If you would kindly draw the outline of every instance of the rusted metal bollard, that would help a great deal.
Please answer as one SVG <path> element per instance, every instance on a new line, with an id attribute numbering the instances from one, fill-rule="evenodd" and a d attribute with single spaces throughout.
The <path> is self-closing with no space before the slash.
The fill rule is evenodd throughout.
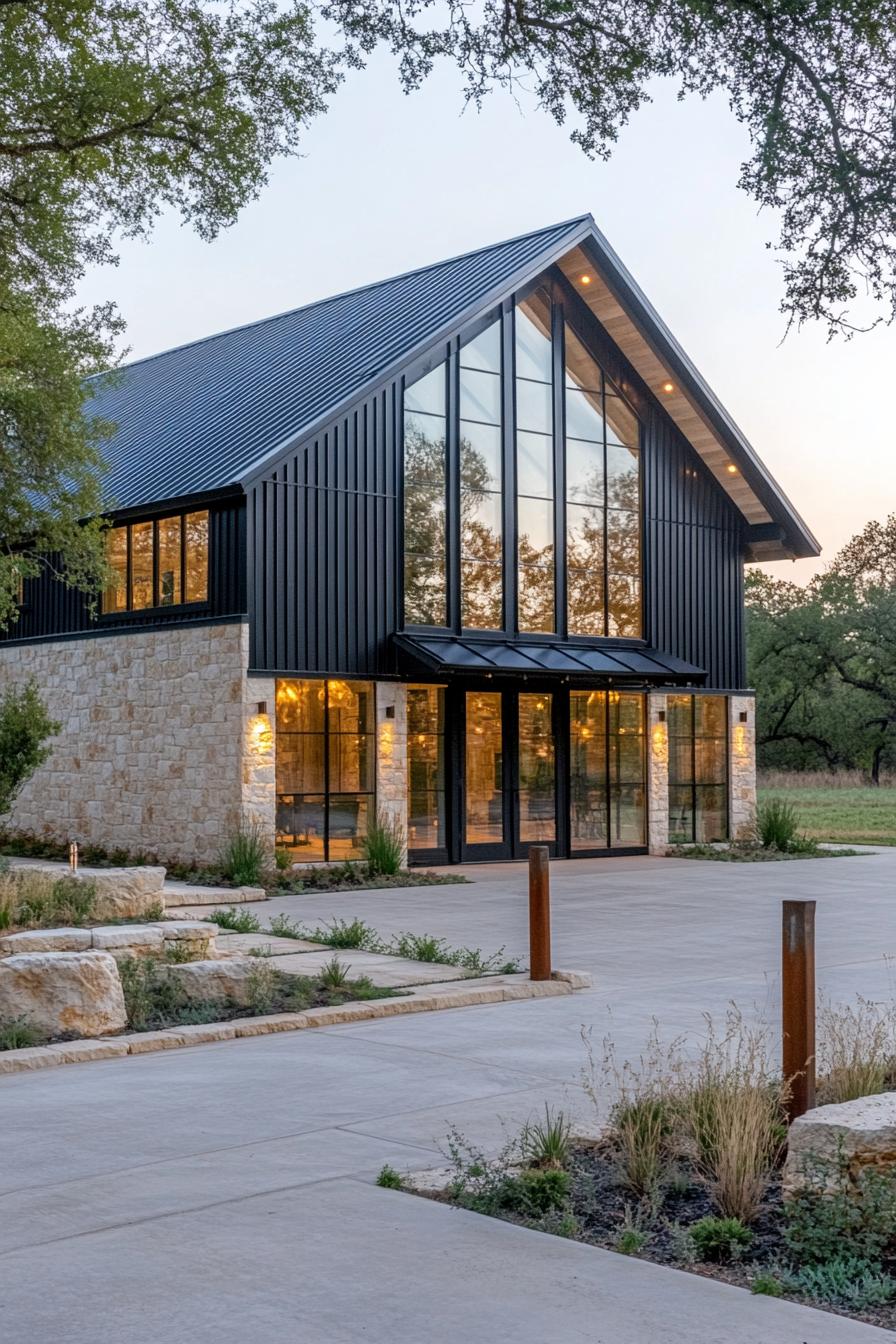
<path id="1" fill-rule="evenodd" d="M 550 920 L 549 853 L 547 846 L 537 845 L 529 848 L 529 916 L 530 938 L 530 980 L 543 981 L 552 979 Z"/>
<path id="2" fill-rule="evenodd" d="M 815 1106 L 816 1050 L 815 1037 L 816 1015 L 815 966 L 815 901 L 784 901 L 782 936 L 782 1053 L 783 1075 L 790 1085 L 788 1115 L 790 1122 Z"/>

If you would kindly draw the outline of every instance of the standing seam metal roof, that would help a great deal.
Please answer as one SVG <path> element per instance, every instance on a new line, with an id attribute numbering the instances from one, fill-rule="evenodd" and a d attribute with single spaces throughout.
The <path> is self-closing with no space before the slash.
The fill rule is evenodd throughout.
<path id="1" fill-rule="evenodd" d="M 107 461 L 106 496 L 114 508 L 124 508 L 215 490 L 239 482 L 262 457 L 338 408 L 379 375 L 432 338 L 543 255 L 573 238 L 591 218 L 585 216 L 203 339 L 130 364 L 109 381 L 103 374 L 90 381 L 94 394 L 86 409 L 116 423 L 117 431 L 103 452 Z"/>

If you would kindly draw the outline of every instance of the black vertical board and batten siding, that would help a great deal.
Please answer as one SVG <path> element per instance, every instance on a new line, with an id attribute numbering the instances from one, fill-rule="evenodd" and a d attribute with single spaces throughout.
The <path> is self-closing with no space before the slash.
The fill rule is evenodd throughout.
<path id="1" fill-rule="evenodd" d="M 249 560 L 255 575 L 250 664 L 255 671 L 386 678 L 398 674 L 390 637 L 400 628 L 402 522 L 400 512 L 402 379 L 396 376 L 287 455 L 264 479 L 249 487 Z M 745 685 L 742 601 L 743 526 L 739 513 L 666 414 L 602 331 L 596 332 L 595 352 L 610 376 L 629 397 L 642 419 L 644 634 L 646 643 L 706 669 L 708 686 L 735 690 Z M 430 367 L 443 357 L 444 345 L 429 360 Z M 456 592 L 449 607 L 459 608 Z"/>
<path id="2" fill-rule="evenodd" d="M 245 616 L 248 607 L 246 588 L 246 533 L 245 500 L 241 497 L 215 502 L 193 501 L 182 513 L 209 508 L 209 586 L 208 603 L 150 609 L 144 611 L 91 617 L 85 595 L 68 587 L 46 570 L 39 578 L 26 580 L 24 592 L 25 601 L 17 621 L 0 634 L 0 642 L 28 641 L 59 636 L 158 628 L 189 621 Z M 164 510 L 158 509 L 134 516 L 134 520 L 164 516 Z"/>

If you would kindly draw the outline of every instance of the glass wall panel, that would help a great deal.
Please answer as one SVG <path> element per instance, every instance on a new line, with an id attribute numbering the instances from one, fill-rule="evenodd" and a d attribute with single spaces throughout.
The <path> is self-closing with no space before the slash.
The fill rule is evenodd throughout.
<path id="1" fill-rule="evenodd" d="M 185 601 L 190 602 L 207 601 L 208 591 L 209 515 L 206 510 L 185 515 Z"/>
<path id="2" fill-rule="evenodd" d="M 181 581 L 182 551 L 182 518 L 178 517 L 159 519 L 158 528 L 158 562 L 159 606 L 178 604 L 182 599 Z"/>
<path id="3" fill-rule="evenodd" d="M 607 847 L 607 792 L 606 691 L 574 691 L 570 691 L 570 794 L 571 852 Z"/>
<path id="4" fill-rule="evenodd" d="M 500 693 L 483 693 L 467 692 L 466 700 L 465 792 L 466 796 L 465 833 L 467 844 L 501 844 L 504 840 L 502 697 Z"/>
<path id="5" fill-rule="evenodd" d="M 135 610 L 149 608 L 154 605 L 153 584 L 153 524 L 149 522 L 132 524 L 130 531 L 131 553 L 131 609 Z"/>
<path id="6" fill-rule="evenodd" d="M 447 625 L 446 562 L 446 373 L 444 363 L 407 388 L 404 395 L 404 619 L 406 624 Z"/>
<path id="7" fill-rule="evenodd" d="M 460 351 L 461 586 L 461 619 L 463 627 L 498 630 L 504 626 L 503 585 L 503 498 L 500 325 L 498 321 Z"/>
<path id="8" fill-rule="evenodd" d="M 728 839 L 728 781 L 727 702 L 725 696 L 675 695 L 667 699 L 667 718 L 669 726 L 669 838 L 671 843 L 708 843 Z"/>
<path id="9" fill-rule="evenodd" d="M 555 751 L 552 716 L 553 695 L 521 693 L 518 698 L 519 740 L 519 838 L 521 842 L 547 843 L 556 840 L 555 765 Z"/>
<path id="10" fill-rule="evenodd" d="M 277 684 L 276 703 L 277 722 L 276 755 L 277 826 L 278 842 L 300 851 L 302 859 L 345 859 L 359 856 L 374 806 L 375 754 L 374 685 L 368 682 L 280 680 Z"/>
<path id="11" fill-rule="evenodd" d="M 565 326 L 565 369 L 567 504 L 568 628 L 570 634 L 636 638 L 641 635 L 639 437 L 636 418 L 603 374 L 599 365 L 570 325 Z M 581 571 L 600 571 L 603 610 L 596 610 L 592 600 L 582 604 L 580 595 L 591 590 Z M 584 504 L 592 507 L 592 516 L 583 511 Z M 593 515 L 600 511 L 600 527 Z"/>
<path id="12" fill-rule="evenodd" d="M 518 518 L 518 626 L 522 632 L 552 632 L 556 627 L 554 604 L 554 569 L 553 374 L 551 332 L 551 301 L 546 292 L 540 289 L 516 307 L 515 324 L 517 454 L 519 466 L 517 502 Z"/>
<path id="13" fill-rule="evenodd" d="M 113 572 L 114 578 L 105 590 L 103 598 L 103 612 L 125 611 L 128 605 L 127 563 L 128 547 L 128 527 L 114 527 L 106 533 L 106 559 Z"/>
<path id="14" fill-rule="evenodd" d="M 610 845 L 616 847 L 643 846 L 646 836 L 646 790 L 645 769 L 644 696 L 640 694 L 608 692 L 609 785 L 610 803 Z"/>
<path id="15" fill-rule="evenodd" d="M 444 686 L 412 686 L 408 686 L 408 845 L 410 850 L 444 849 L 447 845 L 445 795 L 445 757 Z"/>

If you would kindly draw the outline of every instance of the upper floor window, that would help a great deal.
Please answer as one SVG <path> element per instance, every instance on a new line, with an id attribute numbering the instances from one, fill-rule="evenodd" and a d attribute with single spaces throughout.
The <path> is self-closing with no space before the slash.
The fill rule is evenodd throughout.
<path id="1" fill-rule="evenodd" d="M 641 540 L 638 420 L 579 334 L 573 306 L 549 278 L 404 392 L 405 623 L 462 629 L 619 638 L 641 636 Z M 447 388 L 457 389 L 449 424 Z"/>
<path id="2" fill-rule="evenodd" d="M 103 614 L 141 610 L 208 601 L 208 564 L 209 512 L 203 510 L 109 528 L 106 538 L 107 560 L 116 579 L 104 591 L 102 607 Z"/>

